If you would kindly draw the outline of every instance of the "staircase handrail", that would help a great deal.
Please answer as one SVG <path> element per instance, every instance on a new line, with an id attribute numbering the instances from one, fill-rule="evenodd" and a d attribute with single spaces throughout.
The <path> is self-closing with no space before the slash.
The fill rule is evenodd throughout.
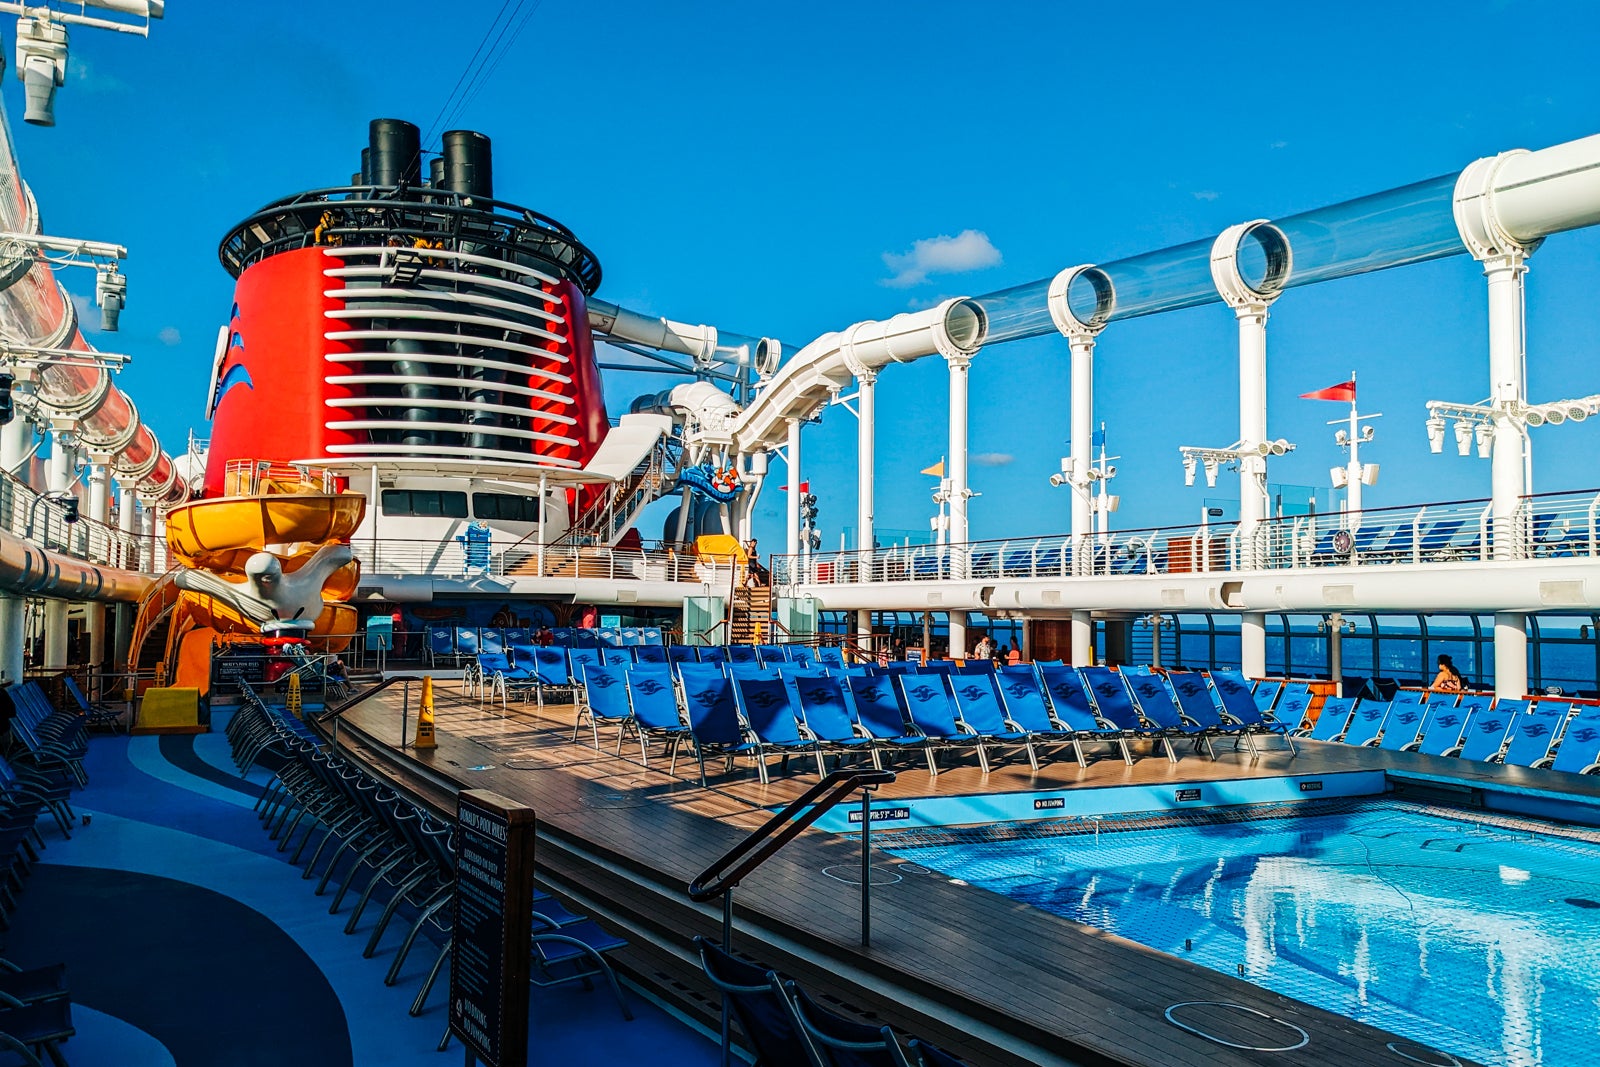
<path id="1" fill-rule="evenodd" d="M 691 901 L 705 902 L 730 891 L 797 835 L 857 790 L 893 783 L 897 777 L 894 771 L 863 768 L 847 768 L 831 772 L 715 861 L 690 882 L 687 891 Z"/>
<path id="2" fill-rule="evenodd" d="M 323 724 L 340 718 L 348 711 L 374 696 L 379 692 L 397 683 L 408 683 L 422 681 L 423 676 L 403 675 L 395 675 L 387 678 L 366 690 L 333 707 L 327 707 L 321 712 L 308 717 L 317 724 Z"/>

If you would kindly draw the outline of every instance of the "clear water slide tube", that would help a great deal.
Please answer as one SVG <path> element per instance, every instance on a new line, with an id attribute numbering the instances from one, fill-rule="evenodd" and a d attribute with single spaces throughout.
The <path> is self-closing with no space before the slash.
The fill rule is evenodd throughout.
<path id="1" fill-rule="evenodd" d="M 1456 215 L 1466 203 L 1488 216 L 1501 231 L 1530 249 L 1547 235 L 1600 223 L 1600 134 L 1533 152 L 1516 150 L 1478 161 L 1459 174 L 1447 174 L 1394 189 L 1271 221 L 1288 242 L 1290 260 L 1282 289 L 1468 253 Z M 1110 322 L 1222 301 L 1209 270 L 1211 237 L 1098 265 L 1113 289 L 1109 314 L 1105 313 L 1105 292 L 1087 272 L 1074 279 L 1067 300 L 1070 311 L 1085 323 L 1098 313 Z M 1046 278 L 973 298 L 989 318 L 988 344 L 1058 332 L 1047 306 L 1051 279 Z M 1267 279 L 1272 242 L 1263 240 L 1270 228 L 1247 234 L 1239 254 L 1240 271 L 1247 283 Z"/>
<path id="2" fill-rule="evenodd" d="M 163 452 L 155 435 L 140 420 L 132 401 L 111 381 L 111 371 L 100 363 L 77 327 L 75 308 L 46 261 L 25 253 L 0 262 L 0 334 L 21 346 L 69 351 L 82 356 L 61 355 L 38 367 L 35 396 L 49 411 L 78 420 L 76 435 L 90 449 L 111 455 L 114 471 L 134 481 L 137 493 L 148 502 L 166 505 L 181 503 L 189 492 L 170 456 Z M 38 209 L 19 174 L 8 122 L 0 113 L 0 226 L 13 233 L 41 233 Z"/>

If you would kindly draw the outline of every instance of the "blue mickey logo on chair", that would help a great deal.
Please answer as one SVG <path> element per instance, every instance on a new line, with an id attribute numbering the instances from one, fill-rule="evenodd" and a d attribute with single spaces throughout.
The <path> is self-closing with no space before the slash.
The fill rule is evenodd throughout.
<path id="1" fill-rule="evenodd" d="M 935 695 L 935 690 L 930 685 L 922 684 L 911 690 L 909 694 L 921 701 L 926 701 L 932 699 Z"/>
<path id="2" fill-rule="evenodd" d="M 827 688 L 818 687 L 806 691 L 802 695 L 805 700 L 812 703 L 821 703 L 827 700 L 829 696 Z"/>
<path id="3" fill-rule="evenodd" d="M 645 679 L 634 683 L 634 688 L 640 692 L 648 696 L 652 696 L 663 691 L 666 687 L 659 682 L 653 679 Z"/>
<path id="4" fill-rule="evenodd" d="M 1550 733 L 1551 729 L 1548 723 L 1540 721 L 1532 721 L 1524 724 L 1522 728 L 1523 734 L 1532 739 L 1542 737 Z"/>
<path id="5" fill-rule="evenodd" d="M 587 675 L 587 684 L 596 687 L 604 689 L 616 684 L 616 680 L 612 675 L 596 672 Z"/>
<path id="6" fill-rule="evenodd" d="M 1569 736 L 1574 740 L 1585 743 L 1595 740 L 1600 735 L 1600 731 L 1593 727 L 1581 727 L 1577 729 L 1569 732 Z"/>
<path id="7" fill-rule="evenodd" d="M 717 690 L 713 689 L 708 689 L 697 693 L 689 694 L 687 698 L 704 707 L 709 708 L 715 705 L 719 698 L 719 694 Z"/>
<path id="8" fill-rule="evenodd" d="M 981 698 L 983 694 L 982 689 L 975 685 L 970 684 L 960 688 L 960 694 L 969 701 L 975 701 Z"/>
<path id="9" fill-rule="evenodd" d="M 1200 684 L 1192 680 L 1186 679 L 1176 684 L 1175 689 L 1182 695 L 1190 697 L 1197 696 L 1202 690 Z"/>
<path id="10" fill-rule="evenodd" d="M 774 706 L 778 701 L 775 695 L 769 692 L 764 691 L 760 691 L 753 694 L 746 694 L 746 701 L 764 710 L 768 709 Z"/>
<path id="11" fill-rule="evenodd" d="M 1013 681 L 1005 686 L 1005 691 L 1013 697 L 1020 699 L 1026 695 L 1028 688 L 1026 684 L 1019 681 Z"/>

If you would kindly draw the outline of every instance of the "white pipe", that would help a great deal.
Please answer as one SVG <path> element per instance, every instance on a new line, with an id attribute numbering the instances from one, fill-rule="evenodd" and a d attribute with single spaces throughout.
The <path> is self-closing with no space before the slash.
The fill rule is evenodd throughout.
<path id="1" fill-rule="evenodd" d="M 973 355 L 981 346 L 988 329 L 983 309 L 968 299 L 950 299 L 927 311 L 897 315 L 888 320 L 859 322 L 841 332 L 825 334 L 804 347 L 778 370 L 740 417 L 734 431 L 738 451 L 749 452 L 767 451 L 782 445 L 786 419 L 809 418 L 829 395 L 841 391 L 861 369 L 876 371 L 893 362 L 906 363 L 934 354 L 950 357 Z"/>
<path id="2" fill-rule="evenodd" d="M 1507 405 L 1520 405 L 1525 401 L 1524 304 L 1525 259 L 1519 254 L 1501 255 L 1485 262 L 1485 274 L 1488 280 L 1490 398 L 1496 406 L 1491 464 L 1491 510 L 1494 534 L 1493 550 L 1495 559 L 1512 559 L 1517 550 L 1516 515 L 1528 488 L 1526 481 L 1525 444 L 1521 428 L 1511 416 Z"/>
<path id="3" fill-rule="evenodd" d="M 708 362 L 715 357 L 718 334 L 716 328 L 708 325 L 692 325 L 662 318 L 652 318 L 591 297 L 586 304 L 589 325 L 594 332 L 655 349 L 689 356 L 699 362 Z"/>
<path id="4" fill-rule="evenodd" d="M 1503 154 L 1503 164 L 1496 170 L 1490 189 L 1491 211 L 1508 233 L 1523 244 L 1532 244 L 1548 235 L 1600 223 L 1600 134 L 1530 152 L 1521 150 Z"/>

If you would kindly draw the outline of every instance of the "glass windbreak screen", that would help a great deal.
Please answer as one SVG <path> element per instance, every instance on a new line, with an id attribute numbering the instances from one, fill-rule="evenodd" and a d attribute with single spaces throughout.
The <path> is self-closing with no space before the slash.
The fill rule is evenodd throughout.
<path id="1" fill-rule="evenodd" d="M 467 495 L 463 492 L 428 490 L 383 490 L 381 497 L 382 509 L 386 515 L 427 517 L 468 518 Z"/>
<path id="2" fill-rule="evenodd" d="M 1217 302 L 1221 300 L 1210 273 L 1210 254 L 1215 238 L 1205 239 L 1105 264 L 1099 266 L 1111 280 L 1114 289 L 1116 305 L 1110 317 L 1112 321 Z"/>

